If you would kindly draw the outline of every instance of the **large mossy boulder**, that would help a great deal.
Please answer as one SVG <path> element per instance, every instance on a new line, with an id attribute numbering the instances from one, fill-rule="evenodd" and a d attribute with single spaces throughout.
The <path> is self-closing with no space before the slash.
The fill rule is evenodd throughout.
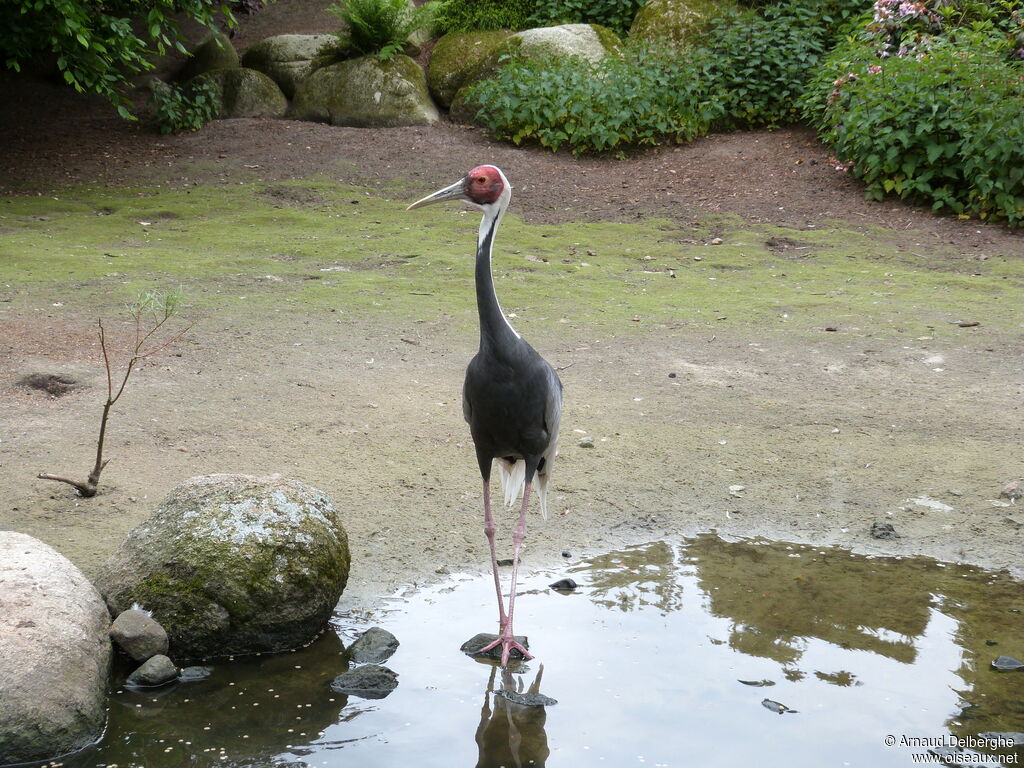
<path id="1" fill-rule="evenodd" d="M 466 90 L 469 86 L 490 77 L 511 58 L 545 62 L 556 58 L 579 57 L 595 62 L 621 49 L 621 42 L 614 32 L 600 25 L 588 24 L 569 24 L 524 30 L 511 35 L 492 48 L 461 76 L 461 85 L 449 102 L 451 114 L 454 119 L 465 122 L 472 122 L 470 115 L 476 110 L 467 107 Z"/>
<path id="2" fill-rule="evenodd" d="M 240 66 L 240 60 L 237 52 L 227 35 L 213 30 L 197 46 L 176 77 L 179 82 L 186 82 L 199 75 L 214 70 L 236 68 Z"/>
<path id="3" fill-rule="evenodd" d="M 346 584 L 349 570 L 348 538 L 330 498 L 318 489 L 280 476 L 214 475 L 190 479 L 172 490 L 148 519 L 131 531 L 96 580 L 112 611 L 117 614 L 138 602 L 167 630 L 170 656 L 178 661 L 292 649 L 306 643 L 324 628 Z"/>
<path id="4" fill-rule="evenodd" d="M 325 122 L 338 126 L 363 127 L 387 127 L 431 124 L 439 119 L 439 114 L 429 95 L 423 71 L 415 61 L 405 55 L 397 55 L 388 61 L 381 61 L 373 55 L 348 60 L 316 70 L 297 89 L 289 114 L 292 118 Z"/>
<path id="5" fill-rule="evenodd" d="M 473 73 L 497 46 L 511 36 L 511 31 L 500 30 L 481 32 L 458 32 L 446 34 L 438 40 L 432 51 L 427 76 L 427 84 L 433 98 L 445 108 L 449 107 L 459 89 L 466 85 Z"/>
<path id="6" fill-rule="evenodd" d="M 337 38 L 332 35 L 318 34 L 314 35 L 292 34 L 283 34 L 266 38 L 249 48 L 242 57 L 241 62 L 243 66 L 261 72 L 274 80 L 288 99 L 293 98 L 297 87 L 313 70 L 313 61 L 324 54 L 325 50 L 337 44 Z"/>
<path id="7" fill-rule="evenodd" d="M 707 29 L 711 19 L 737 8 L 733 0 L 649 0 L 639 10 L 629 31 L 630 39 L 658 42 L 666 42 L 679 46 L 697 42 Z"/>
<path id="8" fill-rule="evenodd" d="M 284 94 L 275 81 L 261 72 L 246 68 L 212 70 L 195 78 L 194 83 L 205 82 L 212 86 L 219 103 L 217 118 L 268 117 L 283 117 L 287 111 L 288 104 Z"/>
<path id="9" fill-rule="evenodd" d="M 45 760 L 87 746 L 101 737 L 106 716 L 106 691 L 112 653 L 109 635 L 110 617 L 99 593 L 75 565 L 47 545 L 31 536 L 11 531 L 0 531 L 0 764 Z"/>

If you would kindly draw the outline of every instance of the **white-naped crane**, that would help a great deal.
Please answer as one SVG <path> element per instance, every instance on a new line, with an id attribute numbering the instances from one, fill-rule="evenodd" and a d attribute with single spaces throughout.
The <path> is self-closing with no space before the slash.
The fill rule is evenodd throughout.
<path id="1" fill-rule="evenodd" d="M 534 477 L 543 517 L 547 517 L 547 490 L 554 464 L 562 404 L 562 385 L 554 369 L 515 331 L 501 310 L 495 291 L 491 269 L 492 249 L 496 231 L 511 199 L 511 186 L 502 171 L 493 165 L 479 165 L 455 183 L 413 203 L 408 210 L 449 200 L 462 200 L 482 210 L 475 265 L 475 285 L 480 324 L 480 349 L 467 368 L 463 392 L 463 411 L 470 428 L 483 481 L 484 529 L 488 541 L 499 608 L 499 634 L 496 640 L 481 650 L 481 654 L 501 645 L 501 665 L 506 667 L 513 649 L 529 660 L 532 656 L 514 637 L 513 620 L 519 557 L 525 535 L 527 509 Z M 507 507 L 512 507 L 521 494 L 520 514 L 513 535 L 514 550 L 508 608 L 506 613 L 496 559 L 495 524 L 491 510 L 490 479 L 493 461 L 497 461 Z"/>

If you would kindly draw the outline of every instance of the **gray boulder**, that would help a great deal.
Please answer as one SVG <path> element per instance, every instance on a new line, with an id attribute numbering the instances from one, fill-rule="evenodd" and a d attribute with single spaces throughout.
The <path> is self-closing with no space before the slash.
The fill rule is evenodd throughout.
<path id="1" fill-rule="evenodd" d="M 168 636 L 163 627 L 151 617 L 147 611 L 133 608 L 120 613 L 110 627 L 110 636 L 117 646 L 137 662 L 143 662 L 158 654 L 166 654 L 168 647 Z"/>
<path id="2" fill-rule="evenodd" d="M 268 76 L 255 70 L 246 68 L 212 70 L 197 77 L 192 83 L 205 82 L 212 86 L 219 103 L 218 118 L 267 117 L 283 117 L 287 110 L 287 100 L 278 85 Z"/>
<path id="3" fill-rule="evenodd" d="M 106 688 L 111 659 L 111 647 L 108 631 L 111 619 L 98 592 L 75 565 L 41 541 L 21 533 L 0 530 L 0 764 L 45 760 L 86 746 L 100 738 L 105 720 Z"/>
<path id="4" fill-rule="evenodd" d="M 649 0 L 637 12 L 629 32 L 630 39 L 667 42 L 680 46 L 697 41 L 707 28 L 712 18 L 737 9 L 736 3 L 730 0 Z"/>
<path id="5" fill-rule="evenodd" d="M 306 643 L 323 629 L 346 584 L 350 565 L 347 536 L 330 497 L 313 487 L 275 475 L 260 478 L 244 475 L 214 475 L 190 479 L 173 490 L 148 519 L 131 531 L 100 574 L 97 583 L 113 611 L 118 613 L 137 602 L 145 606 L 168 632 L 171 656 L 182 660 L 291 649 Z"/>
<path id="6" fill-rule="evenodd" d="M 198 45 L 177 75 L 176 79 L 181 82 L 186 82 L 199 75 L 214 70 L 236 68 L 240 66 L 240 62 L 238 54 L 227 35 L 217 31 L 211 31 Z"/>
<path id="7" fill-rule="evenodd" d="M 161 686 L 178 679 L 180 671 L 167 655 L 159 654 L 153 656 L 130 674 L 126 681 L 126 685 L 132 687 L 152 687 Z"/>
<path id="8" fill-rule="evenodd" d="M 332 692 L 348 695 L 355 695 L 369 699 L 378 699 L 385 698 L 398 686 L 397 673 L 385 666 L 371 664 L 356 668 L 334 678 L 330 686 Z"/>
<path id="9" fill-rule="evenodd" d="M 439 119 L 439 114 L 428 94 L 424 72 L 415 61 L 405 55 L 397 55 L 384 63 L 375 56 L 365 56 L 324 67 L 315 71 L 298 87 L 289 114 L 296 119 L 326 122 L 339 126 L 362 127 L 382 127 L 432 124 Z"/>
<path id="10" fill-rule="evenodd" d="M 320 34 L 316 35 L 284 34 L 270 37 L 260 41 L 247 50 L 240 60 L 245 67 L 259 71 L 271 78 L 279 87 L 287 98 L 293 98 L 297 87 L 313 70 L 313 61 L 324 53 L 325 49 L 337 43 L 336 36 Z"/>
<path id="11" fill-rule="evenodd" d="M 391 657 L 400 644 L 397 638 L 390 632 L 379 627 L 372 627 L 365 632 L 349 647 L 348 652 L 350 660 L 356 663 L 377 663 L 385 661 Z"/>
<path id="12" fill-rule="evenodd" d="M 449 33 L 439 39 L 432 51 L 427 76 L 428 88 L 434 99 L 445 108 L 449 108 L 458 90 L 468 83 L 482 62 L 486 60 L 491 52 L 511 35 L 509 31 L 500 30 L 496 31 Z"/>

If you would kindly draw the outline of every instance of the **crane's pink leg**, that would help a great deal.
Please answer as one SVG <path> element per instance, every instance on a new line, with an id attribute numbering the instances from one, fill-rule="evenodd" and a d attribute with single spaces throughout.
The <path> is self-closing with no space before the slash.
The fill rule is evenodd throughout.
<path id="1" fill-rule="evenodd" d="M 521 510 L 518 522 L 513 533 L 514 548 L 509 606 L 507 620 L 503 625 L 498 639 L 481 649 L 480 653 L 487 652 L 500 644 L 502 647 L 501 666 L 507 666 L 511 649 L 521 652 L 525 660 L 533 657 L 522 644 L 518 643 L 514 638 L 513 624 L 514 604 L 516 592 L 519 557 L 525 535 L 527 509 L 531 486 L 530 482 L 526 483 L 524 489 Z"/>
<path id="2" fill-rule="evenodd" d="M 491 510 L 489 481 L 485 480 L 483 484 L 484 502 L 484 531 L 489 543 L 492 569 L 499 609 L 499 632 L 504 629 L 507 622 L 500 582 L 496 556 L 495 539 L 495 525 Z"/>

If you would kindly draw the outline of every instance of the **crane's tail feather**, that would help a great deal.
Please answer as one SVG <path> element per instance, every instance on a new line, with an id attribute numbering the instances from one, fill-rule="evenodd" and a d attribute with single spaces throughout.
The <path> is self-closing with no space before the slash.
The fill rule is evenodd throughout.
<path id="1" fill-rule="evenodd" d="M 497 463 L 506 507 L 512 508 L 522 496 L 525 485 L 526 462 L 521 460 L 510 462 L 504 459 L 498 459 Z M 539 500 L 543 519 L 548 520 L 547 491 L 549 475 L 547 471 L 535 473 L 534 489 Z"/>

